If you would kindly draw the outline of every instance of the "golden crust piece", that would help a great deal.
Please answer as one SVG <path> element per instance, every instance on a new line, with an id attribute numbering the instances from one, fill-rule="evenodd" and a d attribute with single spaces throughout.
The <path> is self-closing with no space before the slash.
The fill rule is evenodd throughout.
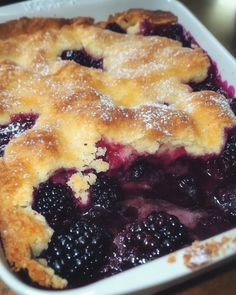
<path id="1" fill-rule="evenodd" d="M 5 23 L 0 24 L 0 39 L 4 40 L 9 38 L 13 38 L 19 35 L 25 34 L 28 35 L 32 34 L 39 31 L 46 31 L 52 29 L 59 29 L 66 25 L 70 25 L 76 22 L 77 23 L 85 23 L 90 24 L 94 23 L 92 18 L 84 17 L 80 17 L 72 19 L 56 18 L 47 18 L 39 17 L 31 18 L 23 17 L 22 19 L 9 21 Z"/>
<path id="2" fill-rule="evenodd" d="M 39 117 L 35 126 L 9 142 L 5 150 L 4 157 L 0 159 L 0 231 L 7 259 L 16 270 L 27 269 L 31 278 L 43 286 L 58 288 L 62 288 L 67 284 L 66 280 L 55 275 L 53 270 L 47 266 L 45 261 L 36 258 L 41 251 L 47 247 L 52 231 L 42 216 L 31 209 L 33 188 L 41 182 L 46 181 L 52 172 L 62 167 L 69 168 L 73 167 L 80 172 L 90 167 L 98 172 L 105 171 L 109 168 L 107 163 L 97 157 L 99 151 L 95 144 L 104 137 L 111 141 L 118 142 L 142 152 L 156 153 L 160 147 L 176 148 L 181 146 L 195 155 L 219 152 L 224 142 L 224 129 L 236 124 L 235 118 L 225 98 L 216 92 L 210 91 L 193 92 L 186 83 L 190 81 L 201 81 L 206 78 L 209 65 L 209 57 L 199 48 L 183 48 L 179 42 L 162 37 L 146 37 L 138 35 L 124 35 L 104 30 L 92 24 L 89 20 L 53 21 L 50 30 L 46 30 L 46 20 L 25 19 L 10 25 L 24 28 L 24 23 L 33 24 L 39 23 L 30 33 L 24 29 L 11 29 L 1 38 L 15 37 L 0 41 L 0 104 L 1 124 L 7 123 L 11 115 L 22 112 L 27 113 L 31 112 L 38 113 Z M 60 56 L 64 49 L 83 49 L 98 59 L 103 57 L 103 70 L 85 67 L 70 61 L 61 61 Z M 128 19 L 131 25 L 147 17 L 156 22 L 170 21 L 175 22 L 177 18 L 169 14 L 137 10 L 130 11 L 110 17 L 108 21 Z M 84 182 L 79 172 L 69 184 L 73 185 L 73 189 L 83 193 Z M 24 233 L 19 235 L 23 229 Z"/>
<path id="3" fill-rule="evenodd" d="M 169 24 L 176 23 L 177 21 L 177 17 L 171 13 L 169 12 L 159 10 L 155 11 L 140 9 L 129 9 L 127 11 L 110 15 L 107 21 L 98 23 L 97 25 L 103 28 L 105 27 L 107 23 L 117 23 L 122 29 L 127 30 L 128 30 L 129 33 L 134 32 L 136 33 L 139 26 L 143 21 L 147 20 L 154 24 L 159 24 L 157 25 L 165 24 Z"/>

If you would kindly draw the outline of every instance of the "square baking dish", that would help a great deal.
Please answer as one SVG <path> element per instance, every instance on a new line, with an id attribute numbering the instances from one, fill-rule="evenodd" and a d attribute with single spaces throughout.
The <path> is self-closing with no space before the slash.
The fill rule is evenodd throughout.
<path id="1" fill-rule="evenodd" d="M 42 295 L 51 294 L 74 295 L 79 293 L 81 295 L 89 294 L 104 295 L 127 294 L 131 293 L 148 294 L 162 290 L 189 278 L 197 275 L 221 264 L 232 258 L 236 253 L 236 228 L 228 231 L 201 242 L 196 242 L 191 246 L 180 250 L 173 253 L 119 274 L 78 289 L 67 290 L 63 291 L 52 291 L 36 289 L 27 285 L 18 279 L 17 275 L 11 272 L 1 250 L 0 257 L 0 276 L 10 288 L 20 295 Z M 174 0 L 121 0 L 117 1 L 113 0 L 82 0 L 78 1 L 70 0 L 68 1 L 58 0 L 55 4 L 54 1 L 35 0 L 0 8 L 0 22 L 4 22 L 8 20 L 18 18 L 22 16 L 49 16 L 60 17 L 91 16 L 98 20 L 106 19 L 109 14 L 125 10 L 131 8 L 144 8 L 154 10 L 160 9 L 170 11 L 177 15 L 180 23 L 195 38 L 201 47 L 207 51 L 209 55 L 216 63 L 222 79 L 226 83 L 236 89 L 236 61 L 202 24 L 180 3 Z"/>

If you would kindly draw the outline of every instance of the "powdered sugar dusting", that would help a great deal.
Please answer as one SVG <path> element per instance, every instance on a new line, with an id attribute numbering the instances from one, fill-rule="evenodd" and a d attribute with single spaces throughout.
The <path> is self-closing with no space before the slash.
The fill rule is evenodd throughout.
<path id="1" fill-rule="evenodd" d="M 126 41 L 127 37 L 119 43 L 119 42 L 114 46 L 109 47 L 104 53 L 105 66 L 107 71 L 113 73 L 118 76 L 121 77 L 131 78 L 135 77 L 144 76 L 153 72 L 158 72 L 162 70 L 165 70 L 168 66 L 164 59 L 160 60 L 158 57 L 158 47 L 156 53 L 152 52 L 151 48 L 155 48 L 155 45 L 160 43 L 159 39 L 158 37 L 152 40 L 154 42 L 150 43 L 147 51 L 147 46 L 143 46 L 143 44 L 148 45 L 142 42 L 142 39 L 135 38 L 134 35 L 134 40 L 131 38 Z M 161 50 L 163 52 L 169 53 L 165 50 Z M 139 63 L 141 59 L 143 62 Z M 153 58 L 150 56 L 153 55 Z"/>
<path id="2" fill-rule="evenodd" d="M 223 117 L 226 116 L 226 115 L 231 117 L 234 118 L 234 116 L 233 112 L 230 107 L 229 102 L 229 101 L 225 99 L 222 95 L 211 95 L 208 99 L 208 103 L 210 104 L 217 105 L 221 111 L 219 115 Z"/>
<path id="3" fill-rule="evenodd" d="M 164 133 L 167 137 L 171 135 L 171 125 L 174 124 L 174 118 L 176 118 L 182 120 L 184 119 L 187 123 L 188 120 L 182 112 L 170 110 L 166 105 L 157 103 L 155 108 L 150 106 L 140 108 L 137 110 L 135 115 L 137 119 L 143 121 L 147 130 L 150 129 L 154 129 Z"/>

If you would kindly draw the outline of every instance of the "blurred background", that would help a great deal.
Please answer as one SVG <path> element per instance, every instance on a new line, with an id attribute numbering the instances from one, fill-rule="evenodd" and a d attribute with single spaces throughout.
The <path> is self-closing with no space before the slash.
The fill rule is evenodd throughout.
<path id="1" fill-rule="evenodd" d="M 236 57 L 236 0 L 178 0 L 187 6 L 202 22 L 229 51 Z M 15 0 L 0 0 L 0 6 L 19 2 L 23 1 Z M 31 0 L 29 1 L 35 1 Z M 113 1 L 119 1 L 115 0 Z"/>
<path id="2" fill-rule="evenodd" d="M 181 0 L 178 2 L 181 2 L 187 6 L 200 20 L 215 36 L 236 58 L 236 0 Z"/>

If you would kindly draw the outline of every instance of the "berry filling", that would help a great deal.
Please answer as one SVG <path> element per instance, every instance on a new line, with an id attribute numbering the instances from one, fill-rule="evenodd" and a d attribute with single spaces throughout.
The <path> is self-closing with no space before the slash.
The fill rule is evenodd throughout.
<path id="1" fill-rule="evenodd" d="M 124 33 L 122 34 L 126 33 L 126 31 L 120 27 L 117 23 L 113 22 L 115 23 L 108 23 L 105 27 L 106 31 L 107 30 L 113 31 L 119 33 Z"/>
<path id="2" fill-rule="evenodd" d="M 211 235 L 215 235 L 221 232 L 223 232 L 227 230 L 232 227 L 232 225 L 228 219 L 223 215 L 220 214 L 220 212 L 217 212 L 217 214 L 213 212 L 209 212 L 209 215 L 206 217 L 201 219 L 201 222 L 198 223 L 198 225 L 195 230 L 195 235 L 201 240 L 205 239 L 209 237 L 209 232 L 211 232 Z"/>
<path id="3" fill-rule="evenodd" d="M 228 132 L 226 144 L 219 156 L 214 155 L 203 157 L 193 157 L 189 155 L 182 149 L 154 154 L 139 154 L 131 148 L 109 142 L 103 139 L 96 145 L 107 149 L 104 159 L 110 163 L 110 169 L 106 172 L 98 173 L 96 181 L 88 190 L 89 202 L 82 206 L 74 196 L 73 192 L 67 183 L 71 176 L 75 173 L 75 169 L 59 169 L 45 182 L 40 184 L 34 191 L 33 209 L 43 215 L 50 226 L 54 229 L 54 233 L 49 243 L 48 248 L 39 256 L 46 259 L 49 266 L 53 268 L 57 274 L 68 280 L 70 287 L 81 286 L 147 262 L 187 246 L 193 241 L 205 239 L 235 227 L 236 223 L 236 187 L 235 183 L 236 171 L 236 129 Z"/>
<path id="4" fill-rule="evenodd" d="M 91 186 L 90 193 L 91 205 L 92 207 L 96 206 L 100 206 L 105 209 L 112 209 L 119 199 L 120 192 L 119 191 L 119 187 L 115 182 L 115 181 L 110 178 L 103 175 L 100 176 L 98 176 L 97 180 L 95 185 Z"/>
<path id="5" fill-rule="evenodd" d="M 3 156 L 5 148 L 11 139 L 16 137 L 18 136 L 27 130 L 32 128 L 35 124 L 36 121 L 38 117 L 38 115 L 34 114 L 30 113 L 32 114 L 19 114 L 12 116 L 10 121 L 8 124 L 4 125 L 0 125 L 0 156 Z"/>
<path id="6" fill-rule="evenodd" d="M 87 52 L 86 51 L 85 49 L 81 49 L 79 50 L 64 50 L 61 55 L 61 59 L 64 60 L 71 60 L 81 65 L 86 67 L 90 67 L 98 69 L 102 69 L 103 67 L 103 60 L 102 58 L 98 59 L 95 58 Z"/>
<path id="7" fill-rule="evenodd" d="M 179 219 L 173 215 L 168 215 L 170 214 L 161 211 L 159 212 L 153 211 L 143 221 L 134 223 L 127 226 L 115 239 L 116 249 L 113 253 L 113 255 L 103 271 L 104 274 L 108 273 L 108 275 L 120 272 L 122 271 L 138 265 L 143 264 L 149 261 L 174 251 L 186 245 L 191 241 L 188 234 L 187 230 L 184 225 L 180 223 Z"/>
<path id="8" fill-rule="evenodd" d="M 184 47 L 190 47 L 193 40 L 192 37 L 186 35 L 183 28 L 180 24 L 163 24 L 157 25 L 152 23 L 148 20 L 144 20 L 140 25 L 140 34 L 146 36 L 152 36 L 157 35 L 162 37 L 166 37 L 181 42 Z"/>
<path id="9" fill-rule="evenodd" d="M 224 95 L 225 97 L 230 98 L 232 94 L 228 91 L 227 86 L 221 80 L 221 78 L 218 72 L 216 65 L 211 61 L 211 64 L 209 68 L 207 78 L 203 81 L 198 83 L 192 82 L 189 83 L 189 85 L 192 89 L 194 91 L 198 91 L 209 90 L 217 92 L 220 94 Z"/>

